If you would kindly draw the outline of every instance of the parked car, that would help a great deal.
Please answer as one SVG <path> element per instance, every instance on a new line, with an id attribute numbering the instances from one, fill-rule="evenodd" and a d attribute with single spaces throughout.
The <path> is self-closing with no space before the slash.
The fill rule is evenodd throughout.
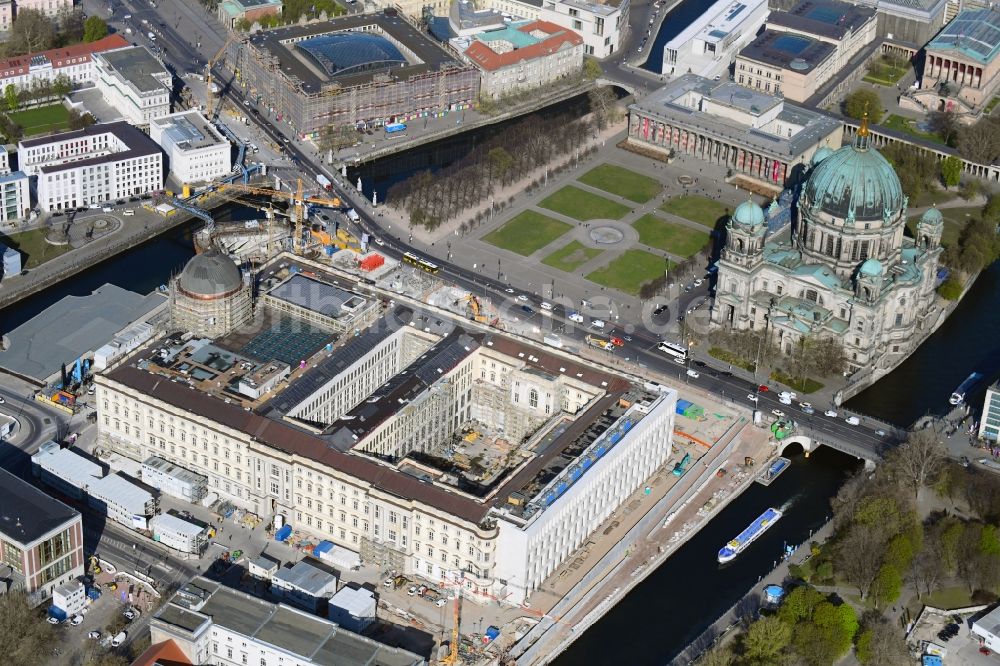
<path id="1" fill-rule="evenodd" d="M 772 412 L 773 415 L 778 418 L 782 418 L 786 415 L 785 414 L 782 410 L 778 409 L 773 409 Z"/>
<path id="2" fill-rule="evenodd" d="M 856 426 L 860 424 L 860 419 L 856 416 L 850 416 L 845 419 L 845 420 L 849 425 Z"/>
<path id="3" fill-rule="evenodd" d="M 84 619 L 82 615 L 74 615 L 70 620 L 71 626 L 78 626 L 82 623 Z"/>
<path id="4" fill-rule="evenodd" d="M 126 620 L 131 621 L 136 618 L 136 614 L 130 609 L 126 609 L 122 614 Z"/>
<path id="5" fill-rule="evenodd" d="M 574 311 L 569 313 L 568 318 L 572 321 L 579 323 L 584 323 L 584 317 L 579 313 Z"/>
<path id="6" fill-rule="evenodd" d="M 414 585 L 413 585 L 408 588 L 407 593 L 408 596 L 416 596 L 418 592 L 418 586 Z"/>
<path id="7" fill-rule="evenodd" d="M 53 616 L 49 616 L 47 619 L 48 624 L 57 625 L 61 623 L 61 620 Z"/>
<path id="8" fill-rule="evenodd" d="M 530 306 L 526 305 L 522 305 L 521 310 L 529 316 L 533 315 L 534 311 Z"/>
<path id="9" fill-rule="evenodd" d="M 837 411 L 830 409 L 832 410 L 827 410 L 824 412 L 825 416 L 833 418 L 836 418 L 838 415 Z"/>
<path id="10" fill-rule="evenodd" d="M 388 588 L 392 588 L 394 586 L 394 582 L 393 578 L 389 577 L 391 578 L 386 578 L 383 582 L 383 586 Z"/>
<path id="11" fill-rule="evenodd" d="M 111 642 L 111 647 L 116 648 L 120 646 L 124 643 L 127 638 L 127 631 L 122 631 L 113 638 Z"/>
<path id="12" fill-rule="evenodd" d="M 100 639 L 102 635 L 100 631 L 93 630 L 95 631 L 91 631 L 87 634 L 89 639 L 98 640 Z"/>
<path id="13" fill-rule="evenodd" d="M 444 598 L 439 598 L 434 602 L 437 607 L 443 607 L 447 602 L 448 601 Z"/>

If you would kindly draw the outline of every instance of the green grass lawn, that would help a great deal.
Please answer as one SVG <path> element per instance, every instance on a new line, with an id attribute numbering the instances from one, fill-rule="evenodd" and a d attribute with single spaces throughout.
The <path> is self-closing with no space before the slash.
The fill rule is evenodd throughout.
<path id="1" fill-rule="evenodd" d="M 571 229 L 571 225 L 529 210 L 519 214 L 499 228 L 488 234 L 484 238 L 487 242 L 504 249 L 526 256 L 547 245 Z"/>
<path id="2" fill-rule="evenodd" d="M 539 206 L 582 221 L 594 219 L 619 219 L 630 211 L 628 207 L 568 184 L 543 200 Z"/>
<path id="3" fill-rule="evenodd" d="M 643 244 L 669 252 L 674 255 L 686 258 L 696 254 L 710 242 L 709 234 L 683 225 L 669 222 L 653 214 L 647 214 L 634 222 L 633 227 L 639 232 L 640 240 Z"/>
<path id="4" fill-rule="evenodd" d="M 66 129 L 68 127 L 69 111 L 59 103 L 27 110 L 8 113 L 11 120 L 24 129 L 24 136 L 29 136 Z"/>
<path id="5" fill-rule="evenodd" d="M 771 372 L 770 379 L 777 381 L 805 394 L 809 394 L 823 388 L 823 384 L 810 378 L 801 379 L 795 378 L 776 370 Z"/>
<path id="6" fill-rule="evenodd" d="M 660 208 L 662 211 L 673 214 L 712 229 L 715 229 L 717 221 L 727 214 L 728 208 L 719 202 L 700 196 L 684 195 L 667 200 Z"/>
<path id="7" fill-rule="evenodd" d="M 723 348 L 711 346 L 708 351 L 709 355 L 728 364 L 737 366 L 751 372 L 755 372 L 755 363 L 739 356 Z"/>
<path id="8" fill-rule="evenodd" d="M 608 164 L 601 164 L 582 176 L 578 180 L 588 185 L 614 194 L 638 203 L 645 203 L 658 195 L 663 188 L 662 184 L 654 179 L 619 166 Z"/>
<path id="9" fill-rule="evenodd" d="M 916 128 L 914 122 L 910 119 L 894 114 L 889 116 L 878 124 L 884 127 L 896 130 L 924 140 L 944 145 L 944 141 L 937 133 L 924 132 Z"/>
<path id="10" fill-rule="evenodd" d="M 994 109 L 1000 102 L 1000 96 L 995 96 L 984 109 L 984 115 L 988 115 L 992 113 Z"/>
<path id="11" fill-rule="evenodd" d="M 964 226 L 971 220 L 980 216 L 982 207 L 972 206 L 968 207 L 942 208 L 940 210 L 944 219 L 944 228 L 942 232 L 942 245 L 948 246 L 956 242 Z M 908 218 L 907 225 L 911 235 L 915 237 L 915 229 L 921 215 L 916 215 Z"/>
<path id="12" fill-rule="evenodd" d="M 931 594 L 924 597 L 922 601 L 924 604 L 947 610 L 952 609 L 967 607 L 972 605 L 971 596 L 966 586 L 955 586 L 953 587 L 947 587 L 937 590 Z"/>
<path id="13" fill-rule="evenodd" d="M 8 236 L 0 235 L 0 243 L 13 247 L 21 252 L 22 269 L 31 269 L 65 253 L 72 249 L 70 245 L 53 245 L 45 241 L 46 229 L 33 229 L 28 231 L 12 234 Z"/>
<path id="14" fill-rule="evenodd" d="M 586 276 L 590 281 L 630 294 L 637 295 L 642 284 L 658 277 L 668 268 L 668 264 L 663 258 L 641 250 L 627 250 L 603 268 L 594 271 Z"/>
<path id="15" fill-rule="evenodd" d="M 918 207 L 929 206 L 933 204 L 941 204 L 953 200 L 957 197 L 956 193 L 934 188 L 936 189 L 926 190 L 921 193 L 909 204 L 914 207 Z"/>
<path id="16" fill-rule="evenodd" d="M 601 254 L 601 250 L 586 247 L 579 242 L 574 240 L 564 247 L 554 252 L 543 259 L 542 263 L 566 272 L 571 272 L 575 270 L 580 266 Z"/>
<path id="17" fill-rule="evenodd" d="M 906 74 L 909 69 L 909 65 L 902 62 L 892 63 L 883 58 L 878 58 L 870 67 L 868 73 L 864 76 L 863 80 L 871 83 L 875 83 L 890 86 L 894 85 Z"/>

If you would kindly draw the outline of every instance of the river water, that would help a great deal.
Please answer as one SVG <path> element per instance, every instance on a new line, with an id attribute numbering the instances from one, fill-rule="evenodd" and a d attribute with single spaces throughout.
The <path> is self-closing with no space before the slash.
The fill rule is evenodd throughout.
<path id="1" fill-rule="evenodd" d="M 967 398 L 968 403 L 980 409 L 986 388 L 1000 373 L 1000 337 L 994 333 L 1000 329 L 1000 262 L 996 262 L 982 273 L 951 316 L 918 350 L 891 373 L 846 403 L 848 408 L 903 426 L 908 426 L 926 414 L 944 414 L 951 408 L 948 402 L 951 392 L 974 371 L 982 372 L 984 379 Z"/>
<path id="2" fill-rule="evenodd" d="M 829 501 L 850 474 L 860 466 L 857 460 L 822 446 L 807 459 L 800 455 L 792 457 L 792 466 L 769 486 L 754 484 L 676 552 L 662 565 L 581 636 L 554 662 L 555 666 L 574 666 L 578 664 L 617 664 L 665 666 L 756 584 L 759 578 L 772 570 L 786 543 L 793 544 L 807 543 L 812 532 L 825 523 L 829 515 Z M 782 519 L 732 562 L 723 566 L 716 559 L 719 549 L 769 507 L 781 508 L 784 513 Z M 672 531 L 668 528 L 661 531 L 665 543 Z"/>
<path id="3" fill-rule="evenodd" d="M 702 14 L 713 4 L 715 0 L 683 0 L 667 14 L 661 24 L 660 29 L 649 48 L 648 57 L 641 67 L 647 70 L 658 74 L 662 73 L 662 65 L 664 45 L 679 34 L 683 30 L 696 18 Z"/>

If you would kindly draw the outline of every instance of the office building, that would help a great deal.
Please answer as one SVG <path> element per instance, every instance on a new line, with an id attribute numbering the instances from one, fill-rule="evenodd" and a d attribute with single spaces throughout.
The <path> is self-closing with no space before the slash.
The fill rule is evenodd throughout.
<path id="1" fill-rule="evenodd" d="M 14 5 L 14 10 L 15 18 L 18 11 L 29 9 L 36 11 L 51 19 L 59 19 L 64 14 L 72 10 L 74 5 L 72 0 L 15 0 Z"/>
<path id="2" fill-rule="evenodd" d="M 939 319 L 935 294 L 943 219 L 936 207 L 925 212 L 916 225 L 913 239 L 904 235 L 909 206 L 893 167 L 871 145 L 866 120 L 852 145 L 833 151 L 822 147 L 817 154 L 796 202 L 800 218 L 795 228 L 771 229 L 762 208 L 750 200 L 738 206 L 727 225 L 726 244 L 718 265 L 716 305 L 711 318 L 714 326 L 739 330 L 763 330 L 784 355 L 794 353 L 804 339 L 830 338 L 840 341 L 851 373 L 864 368 L 892 368 L 912 352 Z"/>
<path id="3" fill-rule="evenodd" d="M 669 156 L 676 153 L 691 155 L 710 163 L 722 165 L 751 179 L 780 186 L 796 181 L 802 177 L 814 153 L 822 146 L 839 147 L 842 131 L 840 122 L 819 112 L 793 105 L 774 93 L 751 90 L 732 82 L 716 82 L 687 73 L 629 106 L 628 143 Z"/>
<path id="4" fill-rule="evenodd" d="M 144 194 L 162 189 L 164 176 L 162 153 L 157 145 L 146 135 L 126 122 L 117 122 L 92 125 L 84 129 L 35 139 L 24 139 L 19 144 L 18 156 L 21 169 L 34 178 L 37 204 L 42 211 L 62 211 Z"/>
<path id="5" fill-rule="evenodd" d="M 250 333 L 257 322 L 210 342 L 172 333 L 96 378 L 100 446 L 141 461 L 153 455 L 207 474 L 210 491 L 229 502 L 360 554 L 365 564 L 462 586 L 465 597 L 484 604 L 496 596 L 520 603 L 613 510 L 670 456 L 675 394 L 652 395 L 616 374 L 493 332 L 467 330 L 449 319 L 395 306 L 373 325 L 339 339 L 294 320 L 294 371 L 267 395 L 255 396 L 233 390 L 244 376 L 286 354 L 268 332 L 266 346 Z M 126 428 L 119 415 L 126 410 L 140 419 Z M 330 282 L 317 264 L 313 279 Z M 499 554 L 524 550 L 503 563 Z M 551 545 L 524 548 L 526 542 Z"/>
<path id="6" fill-rule="evenodd" d="M 474 67 L 458 61 L 401 17 L 378 14 L 365 14 L 342 17 L 326 22 L 284 27 L 255 34 L 245 43 L 231 45 L 228 59 L 239 71 L 250 98 L 266 107 L 280 123 L 288 125 L 299 136 L 315 136 L 327 125 L 381 124 L 424 115 L 470 108 L 479 94 L 479 73 Z"/>
<path id="7" fill-rule="evenodd" d="M 0 87 L 14 85 L 17 90 L 29 90 L 36 81 L 54 81 L 58 78 L 64 76 L 75 86 L 94 83 L 95 78 L 92 54 L 124 47 L 130 45 L 121 35 L 115 34 L 90 43 L 77 44 L 0 60 Z M 6 30 L 2 25 L 2 12 L 0 12 L 0 30 Z M 0 8 L 8 6 L 0 2 Z"/>
<path id="8" fill-rule="evenodd" d="M 37 604 L 52 594 L 53 589 L 82 576 L 84 572 L 84 560 L 82 522 L 80 513 L 51 497 L 7 471 L 0 469 L 0 578 L 11 579 L 11 590 L 25 590 Z"/>
<path id="9" fill-rule="evenodd" d="M 12 223 L 27 216 L 30 211 L 29 179 L 22 171 L 12 172 L 10 167 L 9 154 L 5 147 L 0 146 L 0 222 Z"/>
<path id="10" fill-rule="evenodd" d="M 471 40 L 459 38 L 452 40 L 452 45 L 463 54 L 464 58 L 479 69 L 482 75 L 481 95 L 495 100 L 534 88 L 553 84 L 561 79 L 579 74 L 583 63 L 583 40 L 578 34 L 552 23 L 543 21 L 529 21 L 510 25 L 506 27 L 476 34 Z"/>
<path id="11" fill-rule="evenodd" d="M 52 595 L 52 606 L 61 609 L 68 618 L 78 613 L 86 607 L 88 600 L 84 583 L 79 580 L 73 579 L 54 588 Z"/>
<path id="12" fill-rule="evenodd" d="M 767 18 L 769 10 L 767 0 L 718 0 L 674 37 L 666 42 L 663 49 L 662 74 L 672 76 L 691 74 L 708 78 L 725 77 L 738 52 L 755 37 Z"/>
<path id="13" fill-rule="evenodd" d="M 159 59 L 144 46 L 129 46 L 124 48 L 116 49 L 94 54 L 95 84 L 107 105 L 118 111 L 123 119 L 135 126 L 148 126 L 151 121 L 168 115 L 171 111 L 170 98 L 173 83 L 172 76 Z"/>
<path id="14" fill-rule="evenodd" d="M 182 588 L 156 612 L 150 622 L 151 641 L 155 644 L 171 640 L 192 663 L 226 666 L 239 664 L 268 665 L 287 664 L 353 666 L 426 666 L 426 660 L 410 652 L 385 645 L 338 627 L 330 621 L 284 605 L 275 604 L 226 587 L 198 576 Z"/>
<path id="15" fill-rule="evenodd" d="M 229 174 L 232 169 L 232 147 L 228 140 L 197 111 L 183 111 L 150 121 L 150 137 L 166 152 L 167 168 L 176 180 L 182 183 L 197 183 L 210 181 Z"/>
<path id="16" fill-rule="evenodd" d="M 994 443 L 1000 440 L 1000 384 L 994 384 L 987 389 L 982 414 L 980 419 L 978 435 L 980 439 L 984 439 Z"/>

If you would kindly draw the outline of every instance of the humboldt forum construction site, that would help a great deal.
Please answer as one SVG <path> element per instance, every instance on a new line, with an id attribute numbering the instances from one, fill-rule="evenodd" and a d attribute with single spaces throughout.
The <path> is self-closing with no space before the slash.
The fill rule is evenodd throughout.
<path id="1" fill-rule="evenodd" d="M 277 257 L 257 303 L 248 308 L 247 282 L 231 259 L 215 251 L 197 255 L 171 283 L 171 326 L 96 378 L 100 447 L 142 462 L 152 456 L 207 473 L 209 490 L 236 506 L 359 553 L 361 561 L 392 571 L 460 585 L 467 600 L 521 603 L 622 503 L 671 457 L 677 397 L 673 389 L 648 387 L 557 350 L 544 349 L 430 305 L 387 300 L 362 283 L 286 253 Z M 414 269 L 396 266 L 401 276 Z"/>

